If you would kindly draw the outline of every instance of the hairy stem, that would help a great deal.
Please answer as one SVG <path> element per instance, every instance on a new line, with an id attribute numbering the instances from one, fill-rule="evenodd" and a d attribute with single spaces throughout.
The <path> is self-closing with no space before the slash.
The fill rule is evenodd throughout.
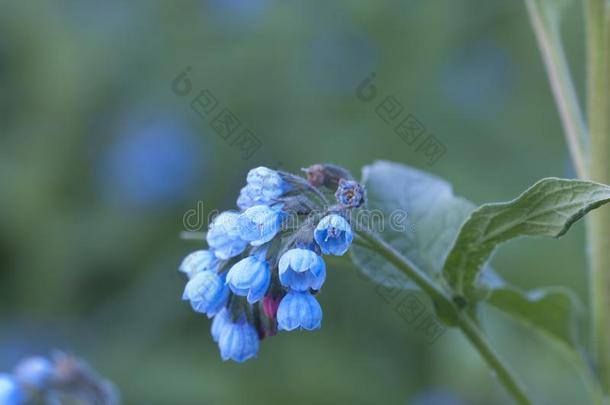
<path id="1" fill-rule="evenodd" d="M 485 360 L 489 366 L 496 374 L 498 378 L 503 384 L 513 397 L 519 404 L 530 404 L 531 402 L 526 395 L 523 387 L 519 381 L 515 378 L 493 349 L 479 327 L 468 317 L 460 317 L 458 325 L 464 334 Z"/>
<path id="2" fill-rule="evenodd" d="M 535 0 L 525 0 L 528 12 L 539 46 L 563 127 L 571 157 L 577 173 L 580 178 L 587 178 L 587 171 L 585 147 L 586 141 L 586 127 L 563 49 L 558 22 L 558 18 L 552 18 L 544 12 L 540 3 Z"/>
<path id="3" fill-rule="evenodd" d="M 402 255 L 386 242 L 374 234 L 360 229 L 358 234 L 370 247 L 400 270 L 419 286 L 423 291 L 429 295 L 436 305 L 443 307 L 444 313 L 452 319 L 456 326 L 460 328 L 472 345 L 480 354 L 517 403 L 524 405 L 531 404 L 521 384 L 499 357 L 490 345 L 480 328 L 471 319 L 458 309 L 449 297 L 429 279 L 427 275 L 408 259 Z"/>
<path id="4" fill-rule="evenodd" d="M 587 79 L 588 117 L 590 136 L 590 161 L 589 174 L 591 180 L 606 184 L 610 183 L 610 137 L 609 130 L 610 98 L 608 48 L 608 11 L 604 0 L 586 0 L 585 7 L 587 50 Z M 587 232 L 589 244 L 590 287 L 592 334 L 594 356 L 602 386 L 606 392 L 610 392 L 610 209 L 606 207 L 592 213 L 587 220 Z"/>
<path id="5" fill-rule="evenodd" d="M 179 237 L 180 235 L 180 239 L 185 240 L 193 240 L 198 241 L 200 242 L 205 240 L 206 238 L 206 232 L 190 231 L 181 231 Z"/>

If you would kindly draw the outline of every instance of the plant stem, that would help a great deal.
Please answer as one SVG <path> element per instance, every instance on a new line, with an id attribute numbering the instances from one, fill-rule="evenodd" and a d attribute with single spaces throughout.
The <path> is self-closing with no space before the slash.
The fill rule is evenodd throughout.
<path id="1" fill-rule="evenodd" d="M 433 301 L 439 304 L 447 304 L 453 307 L 453 304 L 443 291 L 430 280 L 428 276 L 407 258 L 402 255 L 380 237 L 369 231 L 363 230 L 359 230 L 358 235 L 369 244 L 369 246 L 412 279 L 424 292 L 428 294 Z"/>
<path id="2" fill-rule="evenodd" d="M 480 354 L 517 403 L 524 405 L 531 404 L 521 384 L 494 351 L 478 326 L 459 309 L 455 305 L 450 298 L 437 286 L 430 280 L 426 274 L 407 258 L 403 256 L 381 238 L 367 231 L 361 230 L 358 233 L 374 250 L 408 276 L 413 281 L 425 292 L 430 296 L 434 303 L 441 306 L 448 311 L 447 315 L 451 316 L 457 327 L 459 327 L 473 346 Z"/>
<path id="3" fill-rule="evenodd" d="M 590 136 L 590 180 L 606 184 L 610 184 L 610 136 L 609 131 L 610 97 L 608 49 L 608 11 L 604 0 L 586 0 L 585 5 L 587 48 L 587 78 L 588 116 Z M 587 222 L 587 232 L 590 248 L 589 253 L 591 312 L 593 351 L 601 384 L 606 392 L 610 392 L 610 210 L 606 207 L 598 210 L 590 215 Z"/>
<path id="4" fill-rule="evenodd" d="M 206 233 L 204 232 L 192 231 L 184 231 L 180 232 L 180 239 L 185 240 L 189 240 L 204 241 L 206 238 Z"/>
<path id="5" fill-rule="evenodd" d="M 517 402 L 521 404 L 531 404 L 530 400 L 526 396 L 524 389 L 518 380 L 513 376 L 508 368 L 501 360 L 496 352 L 492 348 L 480 329 L 472 320 L 467 317 L 460 317 L 459 326 L 461 330 L 485 360 L 491 369 L 493 369 L 499 379 Z"/>
<path id="6" fill-rule="evenodd" d="M 587 177 L 585 146 L 587 132 L 577 95 L 573 84 L 563 48 L 558 24 L 559 16 L 550 16 L 542 9 L 543 5 L 535 0 L 525 0 L 528 12 L 542 55 L 544 63 L 563 126 L 568 146 L 578 177 L 583 178 Z"/>

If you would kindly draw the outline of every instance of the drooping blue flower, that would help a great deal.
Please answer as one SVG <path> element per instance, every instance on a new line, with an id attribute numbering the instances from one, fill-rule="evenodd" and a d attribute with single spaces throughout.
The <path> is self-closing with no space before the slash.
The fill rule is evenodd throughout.
<path id="1" fill-rule="evenodd" d="M 23 360 L 17 365 L 14 373 L 15 377 L 20 383 L 29 388 L 33 388 L 37 390 L 44 390 L 48 388 L 48 384 L 52 376 L 54 367 L 51 361 L 43 357 L 31 357 Z"/>
<path id="2" fill-rule="evenodd" d="M 353 235 L 351 227 L 347 221 L 341 216 L 337 214 L 331 214 L 321 219 L 314 231 L 314 237 L 321 249 L 322 253 L 327 254 L 341 256 L 349 249 L 353 239 Z"/>
<path id="3" fill-rule="evenodd" d="M 222 332 L 225 328 L 228 323 L 231 323 L 231 313 L 227 308 L 223 308 L 216 315 L 213 319 L 211 327 L 211 334 L 213 338 L 214 342 L 218 342 L 220 338 Z"/>
<path id="4" fill-rule="evenodd" d="M 22 389 L 17 382 L 11 375 L 7 374 L 0 374 L 0 404 L 5 405 L 20 405 L 25 403 L 25 396 Z"/>
<path id="5" fill-rule="evenodd" d="M 241 260 L 231 267 L 226 278 L 226 282 L 234 294 L 247 297 L 247 301 L 251 304 L 257 302 L 263 298 L 270 284 L 271 279 L 271 275 L 268 263 L 263 258 L 255 256 L 250 256 Z"/>
<path id="6" fill-rule="evenodd" d="M 114 384 L 99 375 L 83 360 L 61 352 L 56 352 L 52 354 L 52 359 L 54 366 L 54 372 L 50 395 L 46 399 L 45 405 L 54 405 L 72 403 L 71 399 L 76 400 L 76 403 L 83 403 L 78 400 L 87 401 L 84 403 L 91 404 L 118 405 L 120 402 L 120 394 Z M 62 397 L 59 403 L 58 396 Z"/>
<path id="7" fill-rule="evenodd" d="M 257 204 L 252 197 L 250 197 L 247 186 L 243 187 L 237 200 L 237 205 L 241 210 L 245 210 Z"/>
<path id="8" fill-rule="evenodd" d="M 230 359 L 240 363 L 256 356 L 259 349 L 259 339 L 256 329 L 246 321 L 244 316 L 236 322 L 228 322 L 224 324 L 218 342 L 222 360 L 226 361 Z"/>
<path id="9" fill-rule="evenodd" d="M 270 205 L 285 192 L 289 189 L 289 186 L 276 171 L 263 167 L 258 167 L 249 171 L 247 178 L 247 185 L 241 189 L 237 204 L 240 209 L 245 210 L 256 205 Z"/>
<path id="10" fill-rule="evenodd" d="M 238 217 L 238 226 L 240 233 L 242 239 L 249 241 L 252 246 L 259 246 L 273 239 L 280 229 L 282 214 L 280 207 L 271 207 L 264 205 L 257 205 L 249 208 Z"/>
<path id="11" fill-rule="evenodd" d="M 205 271 L 217 271 L 219 263 L 219 260 L 214 253 L 208 250 L 198 250 L 187 255 L 182 262 L 179 268 L 179 271 L 184 272 L 190 279 L 197 273 Z"/>
<path id="12" fill-rule="evenodd" d="M 277 314 L 278 330 L 291 331 L 300 328 L 307 330 L 320 329 L 322 317 L 322 310 L 320 305 L 317 301 L 314 296 L 307 292 L 289 291 L 280 303 Z"/>
<path id="13" fill-rule="evenodd" d="M 226 260 L 239 254 L 244 251 L 248 243 L 240 237 L 240 231 L 237 225 L 237 222 L 240 214 L 235 212 L 227 211 L 218 215 L 210 225 L 207 235 L 207 240 L 208 244 L 215 254 L 219 259 Z"/>
<path id="14" fill-rule="evenodd" d="M 341 179 L 338 186 L 337 190 L 335 194 L 336 198 L 340 205 L 346 208 L 353 208 L 358 207 L 362 205 L 364 201 L 365 193 L 363 186 L 357 182 L 352 180 Z"/>
<path id="15" fill-rule="evenodd" d="M 361 207 L 366 201 L 365 188 L 355 181 L 347 170 L 331 164 L 314 165 L 307 169 L 307 179 L 288 173 L 275 171 L 262 167 L 253 169 L 249 172 L 246 186 L 242 189 L 237 202 L 242 211 L 222 213 L 210 226 L 207 237 L 209 251 L 201 250 L 192 253 L 183 260 L 179 270 L 189 275 L 190 280 L 185 289 L 183 299 L 189 299 L 194 309 L 213 318 L 210 331 L 214 341 L 218 343 L 222 359 L 242 362 L 257 355 L 260 340 L 267 336 L 273 336 L 280 330 L 292 331 L 297 329 L 312 330 L 320 328 L 323 316 L 322 309 L 315 295 L 325 282 L 326 266 L 322 254 L 343 255 L 349 249 L 354 237 L 348 216 L 353 208 Z M 329 214 L 320 220 L 319 212 L 328 202 L 324 189 L 335 189 L 338 204 L 328 210 Z M 306 223 L 288 222 L 290 212 L 307 218 Z M 283 225 L 287 225 L 292 237 L 283 242 L 279 240 L 284 234 Z M 232 267 L 224 274 L 224 266 L 230 262 Z M 224 282 L 224 291 L 219 286 L 219 280 Z"/>
<path id="16" fill-rule="evenodd" d="M 229 291 L 222 276 L 220 276 L 215 272 L 207 271 L 205 272 L 197 273 L 186 285 L 183 295 L 183 300 L 189 300 L 193 309 L 197 312 L 206 314 L 210 317 L 215 315 L 226 305 L 229 295 Z"/>
<path id="17" fill-rule="evenodd" d="M 324 282 L 326 275 L 326 266 L 323 259 L 314 252 L 307 249 L 295 248 L 287 251 L 280 257 L 279 264 L 279 278 L 282 285 L 296 291 L 307 291 L 310 289 L 319 290 Z"/>

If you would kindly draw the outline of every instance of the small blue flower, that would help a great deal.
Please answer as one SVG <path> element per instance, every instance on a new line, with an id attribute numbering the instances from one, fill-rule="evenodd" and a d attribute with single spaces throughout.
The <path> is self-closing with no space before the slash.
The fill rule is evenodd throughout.
<path id="1" fill-rule="evenodd" d="M 5 405 L 20 405 L 25 403 L 25 396 L 22 390 L 16 381 L 11 375 L 7 374 L 0 374 L 0 404 Z"/>
<path id="2" fill-rule="evenodd" d="M 282 255 L 279 261 L 279 278 L 282 285 L 296 291 L 307 291 L 310 289 L 319 290 L 324 282 L 326 275 L 326 267 L 323 259 L 314 252 L 307 249 L 296 248 L 287 251 Z"/>
<path id="3" fill-rule="evenodd" d="M 227 308 L 223 308 L 213 319 L 211 327 L 211 334 L 213 338 L 214 342 L 218 342 L 221 334 L 227 324 L 231 323 L 231 313 Z"/>
<path id="4" fill-rule="evenodd" d="M 314 232 L 314 237 L 321 249 L 322 253 L 327 254 L 341 256 L 349 249 L 353 239 L 353 235 L 351 227 L 347 221 L 342 216 L 335 214 L 330 214 L 322 219 L 317 226 Z"/>
<path id="5" fill-rule="evenodd" d="M 256 205 L 269 205 L 276 201 L 276 199 L 289 189 L 289 186 L 276 171 L 263 167 L 258 167 L 249 171 L 247 178 L 247 185 L 243 187 L 237 200 L 237 204 L 240 209 L 245 210 Z"/>
<path id="6" fill-rule="evenodd" d="M 237 255 L 244 251 L 248 243 L 240 237 L 240 231 L 237 225 L 237 221 L 240 214 L 228 211 L 218 215 L 210 225 L 207 235 L 207 241 L 209 246 L 213 249 L 214 253 L 219 259 L 226 260 Z"/>
<path id="7" fill-rule="evenodd" d="M 189 300 L 193 309 L 197 312 L 206 314 L 210 317 L 216 314 L 226 305 L 229 295 L 229 291 L 222 277 L 214 272 L 208 271 L 196 274 L 186 285 L 183 295 L 183 300 Z"/>
<path id="8" fill-rule="evenodd" d="M 271 207 L 264 205 L 257 205 L 249 208 L 239 216 L 237 223 L 242 239 L 249 241 L 252 246 L 259 246 L 273 239 L 280 229 L 282 217 L 281 209 L 277 207 Z"/>
<path id="9" fill-rule="evenodd" d="M 54 366 L 50 361 L 43 357 L 32 357 L 22 360 L 15 369 L 14 375 L 18 381 L 28 387 L 30 387 L 41 391 L 47 389 L 49 381 L 52 377 Z"/>
<path id="10" fill-rule="evenodd" d="M 241 296 L 247 296 L 247 301 L 252 304 L 263 298 L 270 284 L 271 275 L 268 263 L 262 258 L 254 256 L 250 256 L 241 260 L 232 266 L 227 275 L 226 282 L 234 294 Z"/>
<path id="11" fill-rule="evenodd" d="M 237 205 L 242 211 L 253 206 L 258 204 L 254 201 L 254 200 L 249 194 L 248 186 L 246 186 L 241 189 L 240 193 L 236 202 Z"/>
<path id="12" fill-rule="evenodd" d="M 314 296 L 307 292 L 290 291 L 282 300 L 280 303 L 277 314 L 278 329 L 281 330 L 291 331 L 300 328 L 307 330 L 320 329 L 322 317 L 322 310 L 320 305 L 317 301 Z"/>
<path id="13" fill-rule="evenodd" d="M 256 356 L 259 349 L 259 339 L 255 328 L 250 324 L 246 322 L 245 317 L 234 323 L 230 322 L 224 323 L 218 342 L 222 360 L 226 361 L 230 359 L 240 363 Z"/>
<path id="14" fill-rule="evenodd" d="M 335 196 L 340 205 L 345 208 L 353 208 L 361 206 L 363 204 L 365 196 L 365 192 L 363 186 L 357 182 L 352 180 L 341 179 L 339 182 L 338 188 L 335 194 Z"/>
<path id="15" fill-rule="evenodd" d="M 198 250 L 187 255 L 182 262 L 179 268 L 179 271 L 184 272 L 190 279 L 197 273 L 205 271 L 217 271 L 219 263 L 219 260 L 214 253 L 208 250 Z"/>

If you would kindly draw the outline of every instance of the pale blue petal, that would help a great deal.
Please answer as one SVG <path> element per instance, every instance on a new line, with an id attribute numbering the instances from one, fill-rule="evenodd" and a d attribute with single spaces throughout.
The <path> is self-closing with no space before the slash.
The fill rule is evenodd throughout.
<path id="1" fill-rule="evenodd" d="M 224 330 L 227 325 L 231 323 L 230 314 L 229 310 L 223 308 L 214 318 L 212 322 L 211 329 L 211 334 L 213 338 L 214 342 L 218 342 L 221 334 Z"/>
<path id="2" fill-rule="evenodd" d="M 182 298 L 189 300 L 193 309 L 197 312 L 206 314 L 212 316 L 225 306 L 229 296 L 229 289 L 222 278 L 217 274 L 213 272 L 203 272 L 195 275 L 187 284 Z"/>
<path id="3" fill-rule="evenodd" d="M 242 320 L 235 323 L 228 324 L 221 333 L 218 343 L 220 349 L 221 357 L 224 361 L 233 360 L 240 363 L 256 356 L 259 348 L 259 341 L 257 332 L 253 326 Z"/>
<path id="4" fill-rule="evenodd" d="M 208 244 L 215 254 L 219 259 L 226 260 L 243 252 L 249 243 L 240 237 L 240 232 L 237 226 L 237 221 L 240 213 L 227 211 L 218 215 L 210 225 L 207 235 L 207 240 Z"/>
<path id="5" fill-rule="evenodd" d="M 339 256 L 344 254 L 349 248 L 353 240 L 353 235 L 350 224 L 342 216 L 335 214 L 330 214 L 321 220 L 314 231 L 314 238 L 324 254 L 338 255 Z"/>
<path id="6" fill-rule="evenodd" d="M 289 250 L 282 255 L 279 261 L 279 278 L 282 285 L 296 291 L 306 291 L 310 289 L 319 290 L 324 282 L 326 275 L 324 260 L 314 252 L 306 249 L 297 248 Z"/>
<path id="7" fill-rule="evenodd" d="M 25 399 L 25 395 L 14 378 L 8 374 L 0 374 L 0 404 L 5 405 L 20 405 L 24 404 Z"/>
<path id="8" fill-rule="evenodd" d="M 269 287 L 271 275 L 267 262 L 259 260 L 256 256 L 251 256 L 241 260 L 232 267 L 228 272 L 226 282 L 234 294 L 241 296 L 247 296 L 250 303 L 254 303 L 262 298 Z"/>
<path id="9" fill-rule="evenodd" d="M 291 291 L 281 300 L 277 313 L 278 329 L 282 330 L 291 331 L 300 328 L 308 330 L 316 329 L 320 327 L 322 318 L 322 310 L 316 299 L 310 294 L 306 292 L 299 292 Z"/>
<path id="10" fill-rule="evenodd" d="M 280 210 L 264 205 L 257 205 L 249 208 L 240 215 L 237 222 L 241 238 L 249 242 L 254 246 L 259 246 L 273 239 L 280 229 L 281 219 L 281 215 Z"/>
<path id="11" fill-rule="evenodd" d="M 17 380 L 26 385 L 41 390 L 46 389 L 53 372 L 53 364 L 47 359 L 43 357 L 31 357 L 23 360 L 16 366 L 14 374 Z"/>
<path id="12" fill-rule="evenodd" d="M 218 267 L 219 261 L 215 254 L 208 250 L 198 250 L 187 255 L 182 262 L 178 270 L 185 273 L 190 277 L 199 272 L 206 271 L 216 271 Z"/>

